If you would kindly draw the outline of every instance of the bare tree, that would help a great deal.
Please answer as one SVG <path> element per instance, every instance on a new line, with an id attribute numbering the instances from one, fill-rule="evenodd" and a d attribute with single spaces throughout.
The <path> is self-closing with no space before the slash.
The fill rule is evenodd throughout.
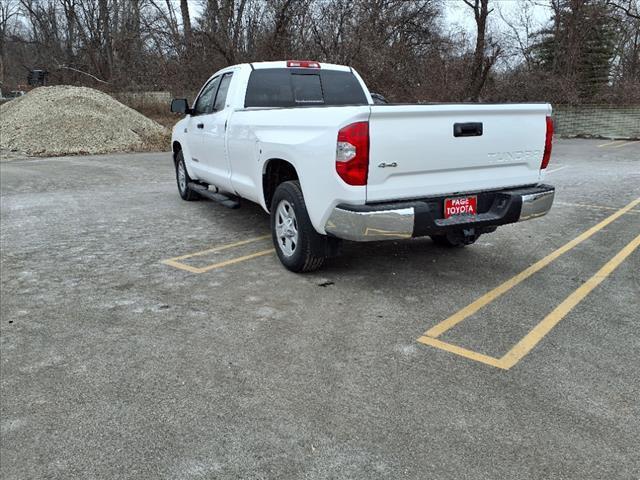
<path id="1" fill-rule="evenodd" d="M 247 0 L 206 0 L 201 21 L 202 32 L 207 42 L 230 64 L 235 63 L 237 58 L 241 58 L 245 52 L 241 43 Z"/>
<path id="2" fill-rule="evenodd" d="M 113 48 L 111 36 L 111 27 L 110 22 L 108 0 L 98 0 L 99 10 L 98 24 L 96 33 L 102 52 L 103 64 L 101 69 L 103 74 L 106 78 L 109 78 L 111 74 L 113 66 Z"/>
<path id="3" fill-rule="evenodd" d="M 470 77 L 468 83 L 468 98 L 472 101 L 479 101 L 480 95 L 485 84 L 489 73 L 501 53 L 501 47 L 487 39 L 487 19 L 489 14 L 493 12 L 493 8 L 489 9 L 489 0 L 462 0 L 473 10 L 476 27 L 476 35 L 475 50 L 474 50 Z"/>
<path id="4" fill-rule="evenodd" d="M 180 0 L 180 5 L 182 20 L 183 30 L 185 39 L 185 43 L 188 49 L 191 43 L 191 23 L 189 7 L 187 0 Z"/>
<path id="5" fill-rule="evenodd" d="M 105 89 L 167 88 L 182 93 L 195 91 L 213 71 L 232 63 L 301 57 L 354 66 L 362 74 L 370 88 L 395 101 L 526 100 L 640 102 L 640 26 L 638 0 L 546 0 L 552 19 L 543 26 L 537 26 L 533 9 L 540 0 L 521 0 L 509 15 L 500 14 L 506 26 L 502 32 L 491 31 L 494 5 L 490 0 L 464 0 L 463 9 L 474 16 L 475 27 L 470 48 L 466 31 L 451 32 L 444 26 L 443 0 L 200 0 L 201 8 L 195 9 L 187 0 L 0 0 L 0 80 L 13 85 L 24 82 L 24 67 L 49 69 L 51 83 L 85 84 Z"/>
<path id="6" fill-rule="evenodd" d="M 11 0 L 5 1 L 3 0 L 0 4 L 0 84 L 4 83 L 5 66 L 7 61 L 7 37 L 15 26 L 15 21 L 19 13 L 19 2 Z"/>
<path id="7" fill-rule="evenodd" d="M 614 8 L 613 16 L 617 26 L 617 36 L 615 45 L 614 56 L 612 60 L 612 82 L 617 87 L 614 93 L 627 99 L 640 97 L 640 1 L 629 0 L 622 2 L 606 2 Z"/>
<path id="8" fill-rule="evenodd" d="M 532 54 L 533 37 L 536 29 L 536 24 L 533 9 L 535 6 L 534 0 L 521 0 L 518 4 L 518 9 L 513 16 L 506 16 L 500 7 L 498 10 L 500 17 L 508 29 L 505 33 L 505 37 L 510 44 L 515 47 L 514 55 L 524 61 L 524 65 L 529 72 L 534 68 Z"/>

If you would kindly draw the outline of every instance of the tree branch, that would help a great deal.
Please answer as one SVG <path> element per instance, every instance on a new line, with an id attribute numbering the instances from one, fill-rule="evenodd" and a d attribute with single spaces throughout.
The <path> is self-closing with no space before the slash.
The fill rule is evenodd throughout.
<path id="1" fill-rule="evenodd" d="M 608 2 L 607 0 L 607 5 L 609 5 L 621 10 L 628 16 L 637 20 L 640 20 L 640 14 L 636 12 L 632 12 L 630 7 L 626 7 L 617 3 L 617 2 L 609 0 Z"/>
<path id="2" fill-rule="evenodd" d="M 87 72 L 85 72 L 75 68 L 63 65 L 58 65 L 58 69 L 64 69 L 69 70 L 86 75 L 94 79 L 99 82 L 106 84 L 110 84 L 110 82 L 101 79 Z"/>

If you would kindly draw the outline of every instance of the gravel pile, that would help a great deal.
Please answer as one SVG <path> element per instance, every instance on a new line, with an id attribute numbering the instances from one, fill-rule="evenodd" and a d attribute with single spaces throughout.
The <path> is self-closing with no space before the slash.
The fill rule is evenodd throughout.
<path id="1" fill-rule="evenodd" d="M 75 154 L 92 154 L 114 152 L 167 150 L 169 143 L 170 133 L 166 128 L 136 111 L 122 104 L 107 94 L 90 88 L 66 86 L 39 87 L 25 95 L 0 106 L 0 149 L 25 153 L 31 155 L 49 156 Z"/>

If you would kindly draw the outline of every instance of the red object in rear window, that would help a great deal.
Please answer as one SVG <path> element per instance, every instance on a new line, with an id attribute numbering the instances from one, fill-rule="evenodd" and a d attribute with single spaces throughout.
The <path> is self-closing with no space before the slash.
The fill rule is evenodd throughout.
<path id="1" fill-rule="evenodd" d="M 552 117 L 548 116 L 546 118 L 546 131 L 545 146 L 541 166 L 541 170 L 546 169 L 549 163 L 552 149 L 552 142 L 554 129 Z"/>
<path id="2" fill-rule="evenodd" d="M 321 67 L 320 66 L 319 62 L 306 60 L 288 60 L 287 63 L 287 67 L 302 68 L 315 68 L 319 69 Z"/>
<path id="3" fill-rule="evenodd" d="M 336 170 L 338 174 L 347 184 L 357 186 L 362 186 L 367 184 L 369 157 L 369 129 L 368 122 L 357 122 L 346 126 L 339 130 L 338 134 L 336 152 Z"/>

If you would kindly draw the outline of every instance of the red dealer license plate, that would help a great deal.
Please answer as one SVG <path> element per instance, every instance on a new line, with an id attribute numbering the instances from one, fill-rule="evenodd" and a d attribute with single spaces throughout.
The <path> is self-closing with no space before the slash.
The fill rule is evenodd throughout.
<path id="1" fill-rule="evenodd" d="M 444 210 L 444 217 L 445 219 L 456 216 L 475 216 L 477 213 L 477 196 L 469 196 L 467 197 L 463 197 L 449 198 L 445 199 Z"/>

